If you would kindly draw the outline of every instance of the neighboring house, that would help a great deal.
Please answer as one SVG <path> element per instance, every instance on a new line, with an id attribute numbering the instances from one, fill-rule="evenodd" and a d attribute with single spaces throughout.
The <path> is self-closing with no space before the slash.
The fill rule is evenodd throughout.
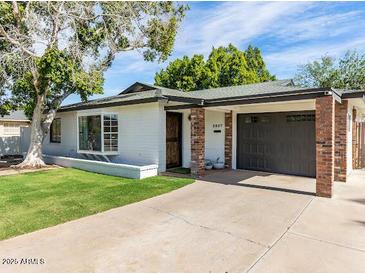
<path id="1" fill-rule="evenodd" d="M 25 116 L 24 112 L 19 110 L 20 111 L 12 111 L 9 115 L 1 116 L 0 117 L 0 137 L 19 136 L 21 135 L 21 128 L 24 127 L 28 127 L 30 124 L 30 120 Z"/>
<path id="2" fill-rule="evenodd" d="M 205 159 L 224 161 L 227 168 L 256 170 L 313 177 L 317 177 L 317 195 L 329 197 L 332 195 L 332 183 L 334 179 L 344 181 L 353 168 L 353 145 L 359 142 L 355 124 L 364 117 L 365 112 L 364 91 L 349 91 L 320 88 L 302 88 L 294 85 L 290 79 L 262 83 L 189 92 L 185 92 L 139 83 L 134 84 L 119 94 L 115 96 L 64 106 L 59 110 L 44 145 L 44 154 L 84 158 L 93 158 L 117 163 L 158 165 L 159 171 L 164 171 L 168 168 L 177 166 L 190 167 L 193 175 L 198 176 L 204 175 Z"/>
<path id="3" fill-rule="evenodd" d="M 28 149 L 29 143 L 29 136 L 30 132 L 29 128 L 30 124 L 30 120 L 26 117 L 23 111 L 13 111 L 8 115 L 0 116 L 0 157 L 6 155 L 18 155 L 24 153 Z"/>

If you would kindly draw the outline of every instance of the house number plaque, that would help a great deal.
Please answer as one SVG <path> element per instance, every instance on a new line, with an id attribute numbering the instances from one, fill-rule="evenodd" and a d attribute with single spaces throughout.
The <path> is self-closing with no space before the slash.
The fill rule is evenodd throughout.
<path id="1" fill-rule="evenodd" d="M 222 132 L 221 129 L 223 128 L 223 124 L 213 124 L 213 132 L 216 133 L 221 133 Z"/>

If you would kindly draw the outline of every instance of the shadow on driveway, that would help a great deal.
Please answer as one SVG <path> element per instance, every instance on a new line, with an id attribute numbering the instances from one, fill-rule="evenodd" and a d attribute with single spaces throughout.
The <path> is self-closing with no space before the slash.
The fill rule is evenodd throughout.
<path id="1" fill-rule="evenodd" d="M 205 176 L 199 180 L 202 181 L 227 185 L 232 185 L 251 188 L 275 191 L 297 194 L 315 196 L 315 192 L 306 190 L 313 185 L 310 181 L 314 181 L 312 178 L 308 178 L 296 176 L 284 175 L 257 171 L 243 170 L 213 170 L 207 172 L 206 176 Z"/>

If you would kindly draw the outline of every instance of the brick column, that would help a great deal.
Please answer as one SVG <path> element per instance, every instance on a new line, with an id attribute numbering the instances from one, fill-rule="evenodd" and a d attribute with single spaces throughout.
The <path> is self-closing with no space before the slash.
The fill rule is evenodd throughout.
<path id="1" fill-rule="evenodd" d="M 228 113 L 225 113 L 225 144 L 224 148 L 225 154 L 225 165 L 226 167 L 231 169 L 232 167 L 232 111 Z"/>
<path id="2" fill-rule="evenodd" d="M 317 196 L 332 198 L 332 192 L 334 176 L 334 135 L 335 131 L 334 122 L 335 104 L 332 96 L 325 96 L 316 99 L 316 192 Z"/>
<path id="3" fill-rule="evenodd" d="M 355 108 L 354 108 L 352 112 L 352 168 L 355 169 L 357 168 L 357 131 L 356 120 L 357 116 L 357 112 Z"/>
<path id="4" fill-rule="evenodd" d="M 347 176 L 347 142 L 348 134 L 347 136 L 348 128 L 347 121 L 348 101 L 342 101 L 342 104 L 336 102 L 335 105 L 335 165 L 334 169 L 335 175 L 334 180 L 339 181 L 346 182 Z"/>
<path id="5" fill-rule="evenodd" d="M 192 108 L 191 111 L 191 174 L 195 177 L 199 177 L 204 176 L 205 172 L 205 110 L 202 108 Z"/>

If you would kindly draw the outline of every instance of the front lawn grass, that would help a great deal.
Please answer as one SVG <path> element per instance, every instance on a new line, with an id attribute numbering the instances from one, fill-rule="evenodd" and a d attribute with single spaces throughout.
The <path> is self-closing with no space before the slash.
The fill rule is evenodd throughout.
<path id="1" fill-rule="evenodd" d="M 26 233 L 90 215 L 110 209 L 139 201 L 177 189 L 193 182 L 192 179 L 158 176 L 140 180 L 123 178 L 98 174 L 70 168 L 59 169 L 16 175 L 0 177 L 0 240 Z"/>
<path id="2" fill-rule="evenodd" d="M 173 168 L 166 170 L 173 173 L 184 174 L 191 174 L 191 169 L 189 168 L 179 167 L 175 167 L 177 168 Z"/>

